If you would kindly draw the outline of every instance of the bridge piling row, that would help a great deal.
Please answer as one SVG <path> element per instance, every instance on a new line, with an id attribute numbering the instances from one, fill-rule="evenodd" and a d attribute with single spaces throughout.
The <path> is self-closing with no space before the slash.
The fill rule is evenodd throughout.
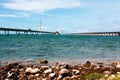
<path id="1" fill-rule="evenodd" d="M 43 33 L 49 34 L 53 34 L 54 32 L 41 31 L 33 30 L 29 29 L 27 30 L 23 29 L 19 29 L 9 28 L 1 28 L 0 26 L 0 31 L 4 31 L 4 35 L 10 35 L 10 32 L 15 32 L 16 35 L 21 35 L 22 34 L 26 35 L 30 34 L 34 35 L 32 34 L 38 34 L 36 35 Z"/>
<path id="2" fill-rule="evenodd" d="M 90 32 L 88 33 L 77 33 L 79 36 L 79 34 L 81 35 L 85 35 L 98 36 L 120 36 L 120 32 Z"/>

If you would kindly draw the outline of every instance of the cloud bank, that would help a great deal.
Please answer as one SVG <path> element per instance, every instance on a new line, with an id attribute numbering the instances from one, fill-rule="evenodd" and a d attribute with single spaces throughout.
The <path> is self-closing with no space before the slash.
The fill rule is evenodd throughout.
<path id="1" fill-rule="evenodd" d="M 50 10 L 61 8 L 70 8 L 77 7 L 81 5 L 79 0 L 9 0 L 9 2 L 0 4 L 1 5 L 6 8 L 12 9 L 13 10 L 26 11 L 30 11 L 39 13 L 40 12 L 44 12 Z"/>
<path id="2" fill-rule="evenodd" d="M 19 17 L 17 15 L 9 14 L 0 14 L 0 17 Z"/>

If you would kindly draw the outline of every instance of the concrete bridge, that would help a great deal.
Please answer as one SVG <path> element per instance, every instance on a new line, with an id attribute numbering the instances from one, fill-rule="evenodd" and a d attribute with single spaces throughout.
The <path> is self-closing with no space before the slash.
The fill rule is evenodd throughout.
<path id="1" fill-rule="evenodd" d="M 74 33 L 77 35 L 91 35 L 104 36 L 120 36 L 120 32 L 88 32 L 86 33 Z"/>
<path id="2" fill-rule="evenodd" d="M 0 27 L 0 31 L 4 31 L 5 36 L 6 35 L 9 35 L 11 31 L 12 32 L 16 32 L 17 35 L 20 35 L 21 33 L 28 34 L 42 34 L 40 33 L 49 34 L 54 34 L 55 32 L 42 31 L 35 30 L 27 29 L 29 30 L 24 29 L 20 29 L 10 28 L 4 28 Z"/>

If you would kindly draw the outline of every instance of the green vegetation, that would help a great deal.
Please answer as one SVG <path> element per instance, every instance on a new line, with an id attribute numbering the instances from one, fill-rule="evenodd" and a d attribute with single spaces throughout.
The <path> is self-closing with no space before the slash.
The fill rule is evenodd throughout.
<path id="1" fill-rule="evenodd" d="M 91 74 L 86 75 L 85 79 L 86 77 L 86 80 L 92 80 L 99 79 L 104 77 L 104 74 L 98 73 L 95 73 Z"/>
<path id="2" fill-rule="evenodd" d="M 120 73 L 114 74 L 108 74 L 110 75 L 106 74 L 107 75 L 100 73 L 91 73 L 93 74 L 89 74 L 85 76 L 86 80 L 120 80 Z"/>

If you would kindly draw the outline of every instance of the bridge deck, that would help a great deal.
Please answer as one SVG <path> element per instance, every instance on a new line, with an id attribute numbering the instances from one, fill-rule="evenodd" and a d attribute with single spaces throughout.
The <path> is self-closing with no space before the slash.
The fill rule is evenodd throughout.
<path id="1" fill-rule="evenodd" d="M 120 36 L 120 32 L 88 32 L 86 33 L 74 33 L 77 35 L 96 35 L 109 36 Z"/>
<path id="2" fill-rule="evenodd" d="M 55 32 L 42 31 L 35 30 L 27 29 L 29 30 L 24 29 L 20 29 L 10 28 L 4 28 L 0 27 L 0 31 L 5 31 L 5 35 L 7 30 L 8 34 L 10 30 L 11 31 L 22 32 L 26 33 L 30 32 L 35 33 L 53 33 Z"/>

